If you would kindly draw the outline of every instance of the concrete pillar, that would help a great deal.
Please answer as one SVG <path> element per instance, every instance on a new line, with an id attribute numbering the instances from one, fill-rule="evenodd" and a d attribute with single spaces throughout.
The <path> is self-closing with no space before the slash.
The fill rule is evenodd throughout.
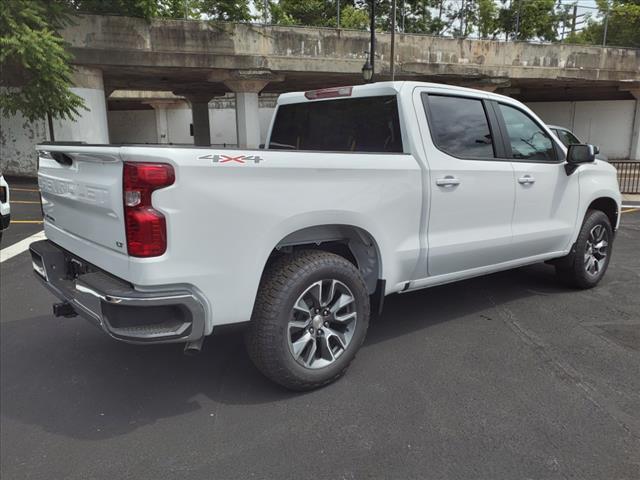
<path id="1" fill-rule="evenodd" d="M 235 93 L 236 103 L 236 127 L 238 148 L 258 148 L 260 143 L 259 101 L 258 96 L 259 92 L 264 89 L 268 81 L 264 80 L 226 80 L 225 85 Z"/>
<path id="2" fill-rule="evenodd" d="M 237 141 L 239 148 L 258 148 L 260 141 L 259 103 L 258 92 L 236 92 L 235 96 L 236 100 L 236 119 Z"/>
<path id="3" fill-rule="evenodd" d="M 211 144 L 209 112 L 209 108 L 208 104 L 213 96 L 212 94 L 198 94 L 196 95 L 185 95 L 191 105 L 194 140 L 194 145 L 199 146 L 210 146 Z"/>
<path id="4" fill-rule="evenodd" d="M 176 106 L 179 102 L 171 100 L 153 100 L 155 101 L 145 102 L 154 108 L 155 114 L 157 137 L 157 142 L 160 144 L 165 144 L 170 143 L 167 109 Z"/>
<path id="5" fill-rule="evenodd" d="M 640 160 L 640 88 L 631 90 L 630 90 L 630 91 L 636 100 L 636 104 L 632 132 L 630 150 L 630 160 Z"/>
<path id="6" fill-rule="evenodd" d="M 74 120 L 60 119 L 54 120 L 54 129 L 55 141 L 82 141 L 87 143 L 100 144 L 109 143 L 109 137 L 107 115 L 107 108 L 102 71 L 96 68 L 77 66 L 72 78 L 74 86 L 70 90 L 84 100 L 87 110 L 80 108 Z"/>

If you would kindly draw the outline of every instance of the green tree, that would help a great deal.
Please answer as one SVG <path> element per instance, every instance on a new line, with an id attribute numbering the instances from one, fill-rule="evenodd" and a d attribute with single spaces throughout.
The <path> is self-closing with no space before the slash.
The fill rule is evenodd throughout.
<path id="1" fill-rule="evenodd" d="M 72 9 L 80 13 L 103 14 L 101 15 L 113 14 L 151 19 L 158 16 L 161 9 L 161 4 L 166 2 L 154 0 L 68 0 L 67 2 Z"/>
<path id="2" fill-rule="evenodd" d="M 369 10 L 364 8 L 358 7 L 352 4 L 341 5 L 340 22 L 340 28 L 363 30 L 369 28 L 370 24 Z M 331 26 L 337 26 L 337 18 L 336 18 Z"/>
<path id="3" fill-rule="evenodd" d="M 0 111 L 5 117 L 20 112 L 31 121 L 42 118 L 47 114 L 61 118 L 73 118 L 84 105 L 82 99 L 70 91 L 72 70 L 70 63 L 71 57 L 57 31 L 69 22 L 69 12 L 67 3 L 56 0 L 4 0 L 0 6 L 0 83 L 3 87 L 0 92 Z"/>
<path id="4" fill-rule="evenodd" d="M 195 19 L 203 17 L 213 20 L 242 22 L 251 21 L 253 18 L 250 11 L 250 2 L 246 0 L 67 0 L 71 7 L 79 13 L 104 14 L 113 14 L 144 18 L 148 20 L 156 18 L 188 18 Z"/>
<path id="5" fill-rule="evenodd" d="M 500 10 L 498 17 L 499 30 L 516 40 L 524 41 L 536 38 L 547 41 L 555 41 L 557 38 L 557 29 L 559 22 L 559 17 L 555 9 L 555 0 L 513 0 L 506 6 L 506 0 L 502 0 L 503 6 Z"/>
<path id="6" fill-rule="evenodd" d="M 566 38 L 567 42 L 598 44 L 603 44 L 605 17 L 608 16 L 607 25 L 607 33 L 606 44 L 618 46 L 640 48 L 640 0 L 612 0 L 608 4 L 606 0 L 597 0 L 598 5 L 600 12 L 600 19 L 590 19 L 587 27 L 582 31 Z"/>
<path id="7" fill-rule="evenodd" d="M 499 10 L 494 0 L 477 0 L 476 12 L 477 24 L 477 29 L 481 38 L 495 38 L 495 37 L 499 30 L 498 17 Z"/>
<path id="8" fill-rule="evenodd" d="M 330 1 L 320 0 L 283 0 L 275 1 L 271 0 L 268 2 L 270 22 L 274 24 L 295 25 L 325 27 L 335 27 L 337 24 L 337 0 Z M 353 3 L 343 0 L 341 3 L 341 26 L 345 26 L 343 21 L 345 12 L 350 19 L 349 21 L 357 21 L 354 11 L 346 8 L 353 7 Z M 257 0 L 254 5 L 263 17 L 263 2 Z"/>
<path id="9" fill-rule="evenodd" d="M 251 13 L 249 2 L 248 0 L 192 0 L 197 2 L 199 12 L 212 20 L 222 21 L 243 22 L 249 22 L 255 19 Z"/>

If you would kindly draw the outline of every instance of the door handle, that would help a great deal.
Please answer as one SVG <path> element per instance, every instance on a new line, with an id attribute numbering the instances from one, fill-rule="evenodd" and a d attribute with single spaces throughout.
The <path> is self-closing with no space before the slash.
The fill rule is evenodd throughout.
<path id="1" fill-rule="evenodd" d="M 456 186 L 460 184 L 460 180 L 450 175 L 444 176 L 446 177 L 436 179 L 436 184 L 437 186 L 448 187 L 452 187 Z"/>
<path id="2" fill-rule="evenodd" d="M 528 174 L 527 174 L 519 178 L 518 179 L 518 183 L 522 184 L 523 185 L 527 185 L 534 184 L 535 182 L 535 178 Z"/>

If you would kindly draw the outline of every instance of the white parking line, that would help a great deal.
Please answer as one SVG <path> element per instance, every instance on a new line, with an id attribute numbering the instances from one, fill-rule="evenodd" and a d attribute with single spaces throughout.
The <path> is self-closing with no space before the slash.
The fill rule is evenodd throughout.
<path id="1" fill-rule="evenodd" d="M 33 235 L 7 247 L 0 250 L 0 263 L 4 262 L 28 250 L 31 243 L 41 240 L 45 239 L 44 231 L 40 231 Z"/>

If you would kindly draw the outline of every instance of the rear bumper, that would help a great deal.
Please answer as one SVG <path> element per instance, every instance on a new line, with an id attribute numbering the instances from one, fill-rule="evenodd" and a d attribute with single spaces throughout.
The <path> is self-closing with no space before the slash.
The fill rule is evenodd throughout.
<path id="1" fill-rule="evenodd" d="M 197 341 L 204 336 L 205 312 L 203 304 L 193 292 L 186 288 L 142 292 L 135 289 L 132 285 L 105 272 L 66 251 L 50 241 L 42 240 L 31 244 L 30 249 L 35 275 L 53 294 L 63 301 L 69 303 L 77 313 L 102 329 L 113 338 L 132 343 L 164 343 Z"/>

